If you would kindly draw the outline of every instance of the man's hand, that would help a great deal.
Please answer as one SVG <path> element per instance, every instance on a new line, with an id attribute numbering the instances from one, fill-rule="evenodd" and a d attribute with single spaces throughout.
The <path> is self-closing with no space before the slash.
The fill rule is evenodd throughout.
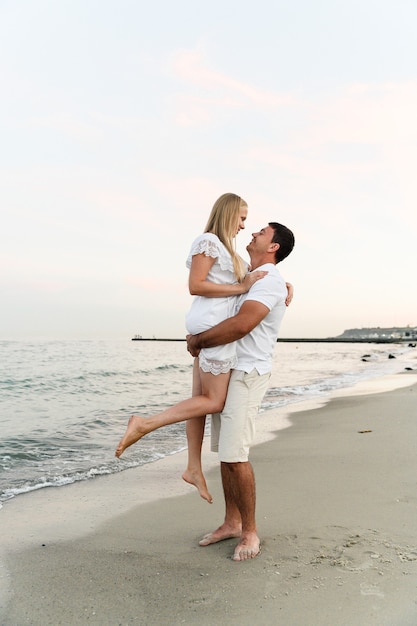
<path id="1" fill-rule="evenodd" d="M 187 349 L 193 357 L 197 357 L 200 353 L 200 349 L 195 347 L 195 345 L 197 341 L 196 336 L 191 334 L 186 335 L 187 345 Z"/>

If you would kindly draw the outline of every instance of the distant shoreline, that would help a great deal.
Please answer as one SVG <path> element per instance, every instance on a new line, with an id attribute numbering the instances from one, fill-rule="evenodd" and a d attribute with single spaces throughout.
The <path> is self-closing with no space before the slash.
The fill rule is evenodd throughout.
<path id="1" fill-rule="evenodd" d="M 364 343 L 387 344 L 396 344 L 409 343 L 410 339 L 404 339 L 360 338 L 348 338 L 333 337 L 329 338 L 278 338 L 276 342 L 316 343 Z M 186 341 L 186 338 L 156 338 L 134 337 L 133 336 L 132 341 L 141 341 L 172 342 Z"/>

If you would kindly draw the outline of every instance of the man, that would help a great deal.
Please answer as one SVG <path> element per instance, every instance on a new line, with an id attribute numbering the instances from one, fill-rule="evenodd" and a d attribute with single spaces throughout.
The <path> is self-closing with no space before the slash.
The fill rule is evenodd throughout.
<path id="1" fill-rule="evenodd" d="M 237 341 L 238 363 L 231 376 L 226 402 L 221 415 L 212 415 L 212 450 L 218 451 L 221 464 L 221 473 L 225 502 L 225 518 L 223 524 L 213 532 L 204 536 L 198 545 L 206 546 L 228 538 L 241 538 L 234 552 L 233 560 L 240 561 L 256 557 L 260 552 L 260 542 L 257 531 L 255 516 L 255 481 L 253 469 L 248 459 L 250 447 L 254 439 L 255 419 L 268 385 L 272 364 L 272 357 L 280 326 L 286 307 L 287 285 L 275 266 L 290 254 L 294 246 L 293 232 L 281 224 L 272 222 L 253 235 L 247 248 L 251 261 L 251 270 L 267 270 L 268 274 L 252 286 L 247 294 L 242 295 L 239 311 L 235 316 L 200 334 L 187 336 L 188 349 L 193 356 L 197 356 L 200 349 Z"/>

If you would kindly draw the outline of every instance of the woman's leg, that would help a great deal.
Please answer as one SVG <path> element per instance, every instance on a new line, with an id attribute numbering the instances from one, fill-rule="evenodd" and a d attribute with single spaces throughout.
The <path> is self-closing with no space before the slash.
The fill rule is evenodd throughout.
<path id="1" fill-rule="evenodd" d="M 116 457 L 120 457 L 126 448 L 136 442 L 145 435 L 163 426 L 222 411 L 226 396 L 230 373 L 214 375 L 210 373 L 204 372 L 200 369 L 201 389 L 201 394 L 195 396 L 182 401 L 158 414 L 148 418 L 133 415 L 130 419 L 125 433 L 118 446 L 115 453 Z"/>
<path id="2" fill-rule="evenodd" d="M 201 452 L 204 435 L 206 416 L 202 416 L 187 420 L 186 427 L 188 450 L 188 458 L 187 467 L 182 475 L 183 480 L 190 484 L 196 486 L 202 498 L 212 504 L 212 497 L 208 490 L 201 463 Z M 199 364 L 197 357 L 194 362 L 192 396 L 201 395 L 202 391 Z"/>

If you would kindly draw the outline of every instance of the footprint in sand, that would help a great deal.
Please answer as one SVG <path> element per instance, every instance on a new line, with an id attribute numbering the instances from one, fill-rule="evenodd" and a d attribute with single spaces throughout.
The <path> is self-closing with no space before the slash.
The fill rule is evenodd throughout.
<path id="1" fill-rule="evenodd" d="M 385 594 L 380 590 L 378 586 L 370 584 L 365 583 L 361 583 L 360 587 L 361 591 L 361 595 L 366 595 L 364 596 L 371 595 L 376 596 L 381 598 L 385 598 Z"/>

